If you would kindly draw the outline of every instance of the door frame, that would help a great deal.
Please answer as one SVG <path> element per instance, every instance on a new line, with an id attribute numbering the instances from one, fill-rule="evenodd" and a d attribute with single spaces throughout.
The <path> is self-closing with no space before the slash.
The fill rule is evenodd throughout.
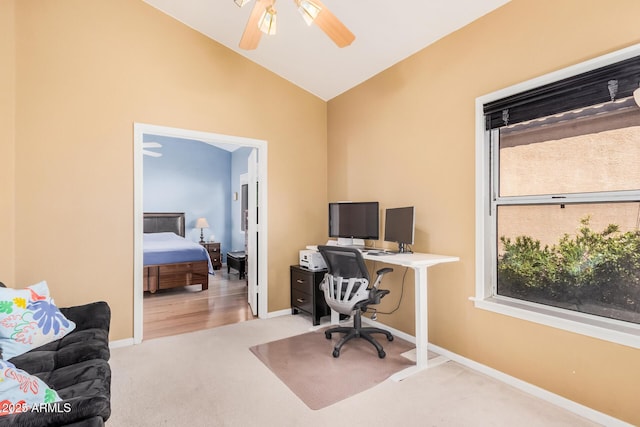
<path id="1" fill-rule="evenodd" d="M 195 140 L 211 144 L 230 144 L 257 149 L 258 167 L 258 202 L 259 206 L 258 215 L 258 256 L 258 318 L 263 319 L 268 317 L 267 305 L 268 301 L 268 276 L 267 267 L 268 263 L 267 236 L 268 229 L 267 212 L 267 141 L 243 137 L 140 123 L 135 122 L 134 127 L 134 250 L 134 310 L 133 314 L 134 326 L 133 336 L 134 344 L 142 343 L 143 337 L 143 171 L 143 134 L 150 134 Z"/>

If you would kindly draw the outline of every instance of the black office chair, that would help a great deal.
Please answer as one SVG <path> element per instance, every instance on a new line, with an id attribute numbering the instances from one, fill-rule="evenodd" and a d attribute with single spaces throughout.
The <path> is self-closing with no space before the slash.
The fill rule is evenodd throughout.
<path id="1" fill-rule="evenodd" d="M 372 327 L 362 327 L 361 312 L 365 312 L 370 304 L 380 304 L 380 299 L 390 292 L 378 288 L 384 274 L 391 272 L 393 268 L 384 268 L 377 271 L 377 277 L 373 286 L 369 287 L 369 274 L 360 251 L 354 248 L 335 246 L 319 246 L 318 248 L 326 263 L 328 270 L 323 281 L 320 285 L 320 289 L 324 292 L 326 302 L 334 310 L 341 314 L 353 316 L 353 327 L 334 327 L 325 331 L 326 338 L 330 340 L 333 333 L 342 333 L 346 335 L 334 346 L 333 357 L 339 357 L 342 346 L 351 339 L 361 337 L 371 343 L 376 349 L 380 358 L 384 358 L 386 355 L 382 347 L 371 334 L 378 333 L 384 334 L 389 342 L 393 340 L 393 334 L 383 329 Z"/>

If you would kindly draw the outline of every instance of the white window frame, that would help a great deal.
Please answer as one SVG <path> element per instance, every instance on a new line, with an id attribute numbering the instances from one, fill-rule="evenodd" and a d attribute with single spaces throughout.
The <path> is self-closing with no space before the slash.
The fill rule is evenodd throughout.
<path id="1" fill-rule="evenodd" d="M 640 55 L 640 44 L 638 44 L 513 86 L 476 98 L 476 226 L 476 294 L 471 299 L 477 308 L 612 342 L 635 348 L 640 348 L 640 325 L 544 305 L 517 299 L 495 295 L 496 284 L 495 269 L 497 257 L 496 249 L 497 227 L 495 205 L 490 201 L 496 197 L 497 182 L 491 182 L 491 176 L 492 160 L 491 151 L 497 147 L 490 148 L 490 131 L 485 130 L 484 105 L 513 95 Z M 591 196 L 587 195 L 577 195 L 574 201 L 620 201 L 637 200 L 637 192 L 609 192 Z M 528 198 L 533 204 L 544 199 L 548 200 L 550 196 L 533 196 Z M 508 203 L 508 198 L 500 199 Z"/>

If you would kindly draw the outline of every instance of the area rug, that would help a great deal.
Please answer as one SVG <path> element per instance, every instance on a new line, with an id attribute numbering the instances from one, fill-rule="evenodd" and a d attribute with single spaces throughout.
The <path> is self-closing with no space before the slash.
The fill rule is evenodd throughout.
<path id="1" fill-rule="evenodd" d="M 342 334 L 334 334 L 331 340 L 326 339 L 323 329 L 280 340 L 254 346 L 249 349 L 311 409 L 318 410 L 368 389 L 383 381 L 395 373 L 415 364 L 401 354 L 416 346 L 395 336 L 391 343 L 382 334 L 379 341 L 386 352 L 386 357 L 380 360 L 374 347 L 363 339 L 354 339 L 344 345 L 338 358 L 332 357 L 332 350 Z"/>

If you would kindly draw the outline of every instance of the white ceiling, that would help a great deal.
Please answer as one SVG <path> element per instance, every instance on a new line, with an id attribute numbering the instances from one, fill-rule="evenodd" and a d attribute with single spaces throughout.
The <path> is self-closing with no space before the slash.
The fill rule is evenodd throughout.
<path id="1" fill-rule="evenodd" d="M 233 0 L 143 0 L 149 4 L 311 93 L 326 101 L 348 90 L 436 41 L 510 1 L 506 0 L 323 0 L 324 4 L 357 36 L 352 45 L 340 49 L 316 26 L 307 27 L 299 14 L 293 0 L 280 0 L 275 4 L 278 14 L 278 34 L 270 36 L 263 35 L 257 49 L 252 51 L 241 50 L 238 45 L 254 2 L 238 8 Z"/>

